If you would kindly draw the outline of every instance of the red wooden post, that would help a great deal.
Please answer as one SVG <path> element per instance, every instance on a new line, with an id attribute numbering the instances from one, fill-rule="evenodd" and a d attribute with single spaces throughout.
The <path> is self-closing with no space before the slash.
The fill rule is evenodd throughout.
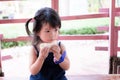
<path id="1" fill-rule="evenodd" d="M 110 25 L 109 32 L 109 48 L 110 56 L 117 56 L 115 52 L 114 47 L 115 39 L 114 41 L 115 31 L 115 0 L 111 0 L 111 5 L 109 10 L 110 12 L 109 11 L 110 19 L 110 23 L 109 27 Z"/>
<path id="2" fill-rule="evenodd" d="M 109 65 L 110 69 L 109 67 L 109 73 L 112 74 L 117 74 L 117 68 L 118 60 L 117 53 L 117 49 L 118 45 L 117 47 L 118 39 L 118 32 L 115 27 L 115 15 L 116 17 L 115 12 L 115 8 L 116 10 L 115 5 L 115 1 L 117 0 L 111 0 L 111 5 L 109 11 L 110 20 L 110 24 L 109 27 L 110 25 L 109 32 L 109 48 L 108 48 L 110 55 L 110 64 L 109 62 L 110 66 Z"/>
<path id="3" fill-rule="evenodd" d="M 2 64 L 1 51 L 1 41 L 3 36 L 4 35 L 0 34 L 0 77 L 4 76 L 4 73 L 2 71 Z"/>
<path id="4" fill-rule="evenodd" d="M 51 3 L 53 9 L 59 13 L 59 10 L 58 12 L 59 8 L 59 0 L 52 0 Z"/>

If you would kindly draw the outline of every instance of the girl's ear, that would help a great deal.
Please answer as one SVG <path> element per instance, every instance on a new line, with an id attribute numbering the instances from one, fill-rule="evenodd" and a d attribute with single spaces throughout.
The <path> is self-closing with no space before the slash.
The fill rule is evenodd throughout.
<path id="1" fill-rule="evenodd" d="M 60 34 L 60 28 L 59 27 L 55 29 L 59 30 L 58 31 Z"/>
<path id="2" fill-rule="evenodd" d="M 61 34 L 60 29 L 58 30 L 59 34 Z"/>
<path id="3" fill-rule="evenodd" d="M 39 36 L 41 34 L 39 32 L 35 35 Z"/>
<path id="4" fill-rule="evenodd" d="M 38 34 L 35 34 L 40 37 L 41 32 L 40 31 L 36 33 Z"/>
<path id="5" fill-rule="evenodd" d="M 59 34 L 61 33 L 60 30 L 61 29 L 58 30 Z"/>

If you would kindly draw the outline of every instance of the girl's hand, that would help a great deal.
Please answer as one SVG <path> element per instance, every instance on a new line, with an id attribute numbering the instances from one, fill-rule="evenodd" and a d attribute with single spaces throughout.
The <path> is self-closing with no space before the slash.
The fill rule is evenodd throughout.
<path id="1" fill-rule="evenodd" d="M 61 49 L 58 45 L 54 45 L 51 47 L 51 51 L 52 51 L 54 56 L 54 60 L 59 60 L 61 56 Z"/>
<path id="2" fill-rule="evenodd" d="M 47 55 L 48 56 L 50 48 L 49 47 L 45 47 L 40 50 L 40 55 L 38 55 L 44 59 L 46 59 Z"/>

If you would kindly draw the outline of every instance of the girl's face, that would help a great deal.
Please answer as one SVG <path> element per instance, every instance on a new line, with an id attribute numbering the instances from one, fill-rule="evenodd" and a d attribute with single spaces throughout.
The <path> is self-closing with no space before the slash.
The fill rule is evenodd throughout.
<path id="1" fill-rule="evenodd" d="M 40 33 L 39 31 L 38 35 L 42 41 L 48 43 L 58 39 L 59 33 L 59 27 L 53 28 L 48 24 L 50 23 L 44 23 L 42 27 Z"/>

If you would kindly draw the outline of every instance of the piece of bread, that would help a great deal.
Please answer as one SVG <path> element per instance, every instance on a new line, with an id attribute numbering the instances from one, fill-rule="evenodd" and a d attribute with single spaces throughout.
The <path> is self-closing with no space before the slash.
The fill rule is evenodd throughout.
<path id="1" fill-rule="evenodd" d="M 51 48 L 53 44 L 54 45 L 57 45 L 57 41 L 53 41 L 55 42 L 47 43 L 41 43 L 40 45 L 40 49 L 44 49 L 42 48 L 47 47 Z"/>

